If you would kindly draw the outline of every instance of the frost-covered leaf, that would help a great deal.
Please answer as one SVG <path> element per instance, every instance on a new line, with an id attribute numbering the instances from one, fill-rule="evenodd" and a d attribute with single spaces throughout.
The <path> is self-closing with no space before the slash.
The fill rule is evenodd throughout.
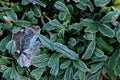
<path id="1" fill-rule="evenodd" d="M 54 43 L 54 49 L 58 52 L 62 52 L 60 53 L 66 54 L 64 55 L 71 59 L 76 60 L 78 57 L 77 53 L 72 50 L 71 50 L 64 45 L 60 43 Z"/>
<path id="2" fill-rule="evenodd" d="M 18 26 L 23 27 L 27 27 L 31 26 L 31 22 L 23 20 L 18 20 L 15 24 Z"/>
<path id="3" fill-rule="evenodd" d="M 5 12 L 7 16 L 11 21 L 16 22 L 18 20 L 17 15 L 14 11 L 15 10 L 9 9 L 8 8 Z"/>
<path id="4" fill-rule="evenodd" d="M 104 64 L 104 62 L 102 62 L 95 64 L 91 65 L 91 70 L 90 71 L 92 74 L 98 72 L 98 70 L 102 68 Z"/>
<path id="5" fill-rule="evenodd" d="M 112 30 L 109 26 L 101 24 L 98 24 L 98 28 L 99 30 L 104 36 L 111 37 L 111 38 L 115 36 L 115 34 L 114 30 Z"/>
<path id="6" fill-rule="evenodd" d="M 10 77 L 10 79 L 16 80 L 20 80 L 20 76 L 19 75 L 15 69 L 15 67 L 12 67 L 12 71 Z"/>
<path id="7" fill-rule="evenodd" d="M 83 61 L 79 60 L 75 60 L 74 62 L 73 60 L 73 65 L 80 70 L 84 72 L 90 71 L 89 70 L 89 69 Z"/>
<path id="8" fill-rule="evenodd" d="M 92 55 L 94 51 L 96 44 L 95 40 L 91 41 L 91 42 L 83 55 L 82 58 L 83 59 L 85 60 L 90 58 Z"/>
<path id="9" fill-rule="evenodd" d="M 65 74 L 63 80 L 73 80 L 73 68 L 72 67 L 68 67 L 65 72 Z"/>
<path id="10" fill-rule="evenodd" d="M 69 67 L 71 63 L 71 61 L 69 60 L 64 61 L 60 66 L 60 69 L 65 69 Z"/>
<path id="11" fill-rule="evenodd" d="M 43 26 L 43 30 L 48 30 L 46 31 L 54 30 L 54 29 L 62 27 L 61 23 L 57 20 L 55 19 L 53 20 L 52 20 L 47 23 Z"/>
<path id="12" fill-rule="evenodd" d="M 98 6 L 102 7 L 108 4 L 111 0 L 94 0 L 95 5 L 98 7 L 100 7 Z"/>
<path id="13" fill-rule="evenodd" d="M 117 11 L 112 11 L 108 13 L 101 19 L 100 19 L 99 23 L 100 22 L 106 23 L 114 21 L 119 17 L 119 12 Z"/>
<path id="14" fill-rule="evenodd" d="M 35 80 L 40 80 L 40 79 L 42 75 L 45 70 L 45 68 L 37 68 L 35 69 L 31 72 L 31 74 L 34 78 L 35 76 Z"/>
<path id="15" fill-rule="evenodd" d="M 49 59 L 48 55 L 44 54 L 42 54 L 37 56 L 36 56 L 32 58 L 32 64 L 36 67 L 42 68 L 47 66 L 48 61 Z"/>
<path id="16" fill-rule="evenodd" d="M 6 46 L 10 39 L 10 35 L 7 36 L 0 41 L 0 49 L 1 51 L 5 51 L 6 50 Z"/>
<path id="17" fill-rule="evenodd" d="M 100 57 L 104 56 L 104 52 L 100 49 L 96 47 L 94 53 L 94 55 L 98 56 L 96 57 Z"/>
<path id="18" fill-rule="evenodd" d="M 14 54 L 15 52 L 16 47 L 15 42 L 16 41 L 12 40 L 11 41 L 10 40 L 6 46 L 7 49 L 10 54 Z"/>

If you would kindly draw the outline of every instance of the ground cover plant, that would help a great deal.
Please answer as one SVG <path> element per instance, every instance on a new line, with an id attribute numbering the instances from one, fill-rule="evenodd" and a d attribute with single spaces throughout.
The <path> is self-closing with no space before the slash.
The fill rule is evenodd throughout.
<path id="1" fill-rule="evenodd" d="M 120 0 L 0 0 L 0 80 L 119 80 L 120 78 L 120 20 Z"/>

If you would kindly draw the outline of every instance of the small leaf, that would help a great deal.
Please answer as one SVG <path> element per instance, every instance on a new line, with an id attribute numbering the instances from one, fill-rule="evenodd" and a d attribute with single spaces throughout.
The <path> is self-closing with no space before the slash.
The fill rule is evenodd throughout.
<path id="1" fill-rule="evenodd" d="M 100 72 L 96 72 L 98 73 L 94 74 L 87 79 L 89 80 L 99 80 L 99 78 Z"/>
<path id="2" fill-rule="evenodd" d="M 88 67 L 86 65 L 83 61 L 79 60 L 75 60 L 74 62 L 73 60 L 73 65 L 80 70 L 84 72 L 85 72 L 89 71 Z"/>
<path id="3" fill-rule="evenodd" d="M 50 40 L 46 37 L 42 35 L 38 34 L 39 36 L 39 38 L 42 44 L 49 49 L 54 50 L 54 44 L 53 46 L 54 42 Z"/>
<path id="4" fill-rule="evenodd" d="M 68 45 L 72 46 L 72 47 L 76 45 L 76 43 L 77 43 L 75 38 L 70 38 L 68 42 Z"/>
<path id="5" fill-rule="evenodd" d="M 99 38 L 97 38 L 97 44 L 99 48 L 107 52 L 107 54 L 111 54 L 109 53 L 113 52 L 113 50 L 114 50 L 112 46 L 108 45 L 101 37 Z"/>
<path id="6" fill-rule="evenodd" d="M 100 49 L 96 47 L 94 53 L 94 55 L 98 56 L 96 57 L 100 57 L 104 56 L 104 52 Z"/>
<path id="7" fill-rule="evenodd" d="M 12 67 L 12 71 L 10 77 L 11 79 L 16 80 L 20 80 L 20 76 L 19 75 L 15 69 L 15 67 Z"/>
<path id="8" fill-rule="evenodd" d="M 54 19 L 55 20 L 52 20 L 47 23 L 43 26 L 43 30 L 47 30 L 48 31 L 53 30 L 57 28 L 63 26 L 61 24 L 58 20 Z"/>
<path id="9" fill-rule="evenodd" d="M 97 72 L 98 72 L 99 68 L 100 70 L 104 64 L 104 62 L 102 62 L 95 64 L 91 65 L 91 73 L 93 74 Z"/>
<path id="10" fill-rule="evenodd" d="M 91 41 L 91 42 L 83 55 L 82 58 L 83 59 L 85 60 L 90 58 L 92 55 L 94 51 L 96 44 L 95 40 Z"/>
<path id="11" fill-rule="evenodd" d="M 36 67 L 42 68 L 47 66 L 48 59 L 49 59 L 48 55 L 44 54 L 42 54 L 37 56 L 36 56 L 32 58 L 32 64 Z"/>
<path id="12" fill-rule="evenodd" d="M 11 36 L 9 35 L 7 36 L 0 41 L 0 49 L 3 53 L 6 49 L 6 46 L 9 41 Z"/>
<path id="13" fill-rule="evenodd" d="M 60 66 L 60 69 L 65 69 L 69 67 L 71 63 L 71 61 L 69 60 L 64 61 Z"/>
<path id="14" fill-rule="evenodd" d="M 98 7 L 100 7 L 98 6 L 102 7 L 106 5 L 111 1 L 109 0 L 103 0 L 105 1 L 101 0 L 94 0 L 95 5 Z"/>
<path id="15" fill-rule="evenodd" d="M 55 2 L 54 6 L 56 6 L 54 7 L 60 11 L 69 13 L 69 11 L 65 4 L 61 2 L 57 1 L 58 2 Z"/>
<path id="16" fill-rule="evenodd" d="M 111 38 L 115 36 L 115 33 L 109 26 L 101 24 L 98 24 L 98 28 L 99 30 L 104 36 L 111 37 Z"/>
<path id="17" fill-rule="evenodd" d="M 48 66 L 51 67 L 55 66 L 57 64 L 59 60 L 59 54 L 58 53 L 54 53 L 50 58 L 48 62 Z"/>
<path id="18" fill-rule="evenodd" d="M 59 59 L 55 62 L 57 62 L 54 66 L 53 65 L 51 71 L 50 69 L 50 74 L 55 76 L 56 77 L 58 75 L 59 71 Z"/>
<path id="19" fill-rule="evenodd" d="M 23 27 L 27 27 L 31 26 L 31 22 L 23 20 L 18 20 L 15 24 L 18 26 Z"/>
<path id="20" fill-rule="evenodd" d="M 8 17 L 11 21 L 16 22 L 18 20 L 17 15 L 12 9 L 7 9 L 9 10 L 5 10 L 5 12 Z"/>
<path id="21" fill-rule="evenodd" d="M 60 43 L 54 43 L 54 49 L 58 52 L 60 52 L 64 54 L 69 58 L 75 60 L 79 57 L 78 56 L 77 53 L 72 50 L 71 50 L 68 48 L 66 48 L 68 47 Z"/>
<path id="22" fill-rule="evenodd" d="M 41 16 L 41 12 L 39 8 L 37 7 L 39 6 L 34 6 L 32 7 L 31 8 L 31 9 L 34 13 L 35 16 L 40 17 Z"/>
<path id="23" fill-rule="evenodd" d="M 73 68 L 72 67 L 68 67 L 66 70 L 63 80 L 73 80 Z"/>
<path id="24" fill-rule="evenodd" d="M 80 3 L 84 5 L 89 7 L 90 11 L 93 11 L 94 8 L 92 2 L 89 0 L 81 0 Z"/>
<path id="25" fill-rule="evenodd" d="M 98 22 L 101 22 L 106 23 L 114 21 L 119 17 L 119 12 L 117 11 L 112 11 L 108 13 Z"/>
<path id="26" fill-rule="evenodd" d="M 37 68 L 35 69 L 31 72 L 31 74 L 34 78 L 35 76 L 35 80 L 40 80 L 40 79 L 42 75 L 45 70 L 45 68 Z"/>
<path id="27" fill-rule="evenodd" d="M 22 5 L 26 5 L 30 3 L 29 0 L 22 0 L 21 3 Z"/>
<path id="28" fill-rule="evenodd" d="M 15 48 L 16 48 L 15 42 L 16 41 L 12 40 L 10 41 L 9 41 L 6 47 L 8 51 L 10 54 L 14 54 L 16 50 Z"/>
<path id="29" fill-rule="evenodd" d="M 6 79 L 10 79 L 10 76 L 12 71 L 12 67 L 8 67 L 3 73 L 3 77 Z"/>

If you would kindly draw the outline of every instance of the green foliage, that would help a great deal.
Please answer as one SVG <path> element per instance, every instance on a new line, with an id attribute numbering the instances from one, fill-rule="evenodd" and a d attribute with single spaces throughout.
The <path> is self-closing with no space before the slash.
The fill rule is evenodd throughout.
<path id="1" fill-rule="evenodd" d="M 119 80 L 120 78 L 120 23 L 120 19 L 119 0 L 0 0 L 0 80 Z M 23 66 L 19 65 L 23 63 Z"/>

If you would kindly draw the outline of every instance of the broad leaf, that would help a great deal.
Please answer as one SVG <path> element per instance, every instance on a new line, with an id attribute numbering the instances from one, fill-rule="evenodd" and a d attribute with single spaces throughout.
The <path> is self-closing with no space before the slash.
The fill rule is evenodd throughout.
<path id="1" fill-rule="evenodd" d="M 71 50 L 68 48 L 66 48 L 68 47 L 60 43 L 54 43 L 54 49 L 58 52 L 60 52 L 64 54 L 69 58 L 75 60 L 79 57 L 78 56 L 77 53 L 72 50 Z"/>
<path id="2" fill-rule="evenodd" d="M 31 26 L 31 22 L 23 20 L 18 20 L 15 24 L 18 26 L 23 27 L 27 27 Z"/>
<path id="3" fill-rule="evenodd" d="M 117 11 L 112 11 L 108 13 L 101 19 L 100 19 L 99 23 L 100 22 L 106 23 L 114 21 L 119 17 L 119 12 Z"/>
<path id="4" fill-rule="evenodd" d="M 32 58 L 32 64 L 36 67 L 43 68 L 41 67 L 46 67 L 47 66 L 48 60 L 49 59 L 48 55 L 44 54 L 42 54 L 37 56 L 36 56 Z"/>
<path id="5" fill-rule="evenodd" d="M 71 63 L 71 61 L 69 60 L 64 61 L 60 66 L 60 69 L 65 69 L 69 67 Z"/>
<path id="6" fill-rule="evenodd" d="M 11 36 L 9 35 L 7 36 L 0 41 L 0 49 L 1 51 L 5 51 L 6 50 L 6 46 L 9 41 Z"/>
<path id="7" fill-rule="evenodd" d="M 111 38 L 115 36 L 115 33 L 109 26 L 101 24 L 98 24 L 98 28 L 99 30 L 104 36 L 111 37 Z"/>
<path id="8" fill-rule="evenodd" d="M 79 60 L 75 60 L 74 62 L 73 60 L 73 65 L 80 70 L 84 72 L 85 72 L 89 71 L 88 67 L 86 65 L 83 61 Z"/>
<path id="9" fill-rule="evenodd" d="M 14 54 L 16 50 L 16 47 L 15 42 L 16 41 L 12 40 L 11 41 L 10 40 L 6 46 L 7 49 L 10 54 Z"/>
<path id="10" fill-rule="evenodd" d="M 66 70 L 63 80 L 73 80 L 73 68 L 72 67 L 68 67 Z"/>
<path id="11" fill-rule="evenodd" d="M 8 17 L 11 21 L 16 22 L 18 19 L 16 13 L 11 9 L 7 9 L 5 12 Z"/>
<path id="12" fill-rule="evenodd" d="M 98 7 L 100 7 L 98 6 L 102 7 L 108 4 L 111 0 L 103 0 L 105 1 L 101 0 L 94 0 L 95 5 Z"/>
<path id="13" fill-rule="evenodd" d="M 34 78 L 35 76 L 35 80 L 40 80 L 40 79 L 42 75 L 45 70 L 45 68 L 37 68 L 35 69 L 31 72 L 31 74 Z"/>

